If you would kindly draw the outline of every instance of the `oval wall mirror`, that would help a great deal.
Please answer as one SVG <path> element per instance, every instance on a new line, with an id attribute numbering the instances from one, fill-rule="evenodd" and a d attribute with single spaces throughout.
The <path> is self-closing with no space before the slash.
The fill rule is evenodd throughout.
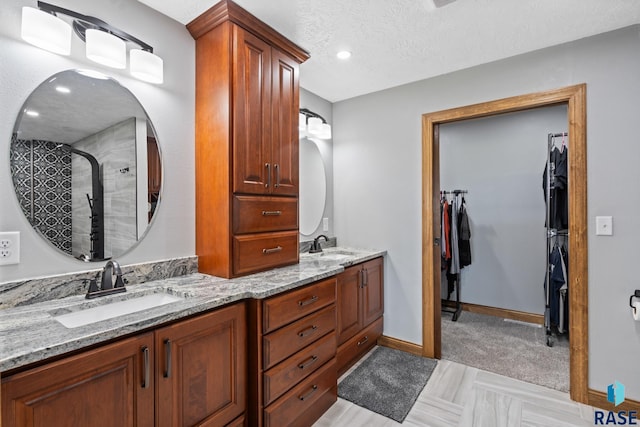
<path id="1" fill-rule="evenodd" d="M 67 70 L 54 75 L 38 86 L 25 102 L 15 124 L 10 150 L 10 168 L 16 196 L 21 209 L 31 224 L 43 238 L 65 254 L 84 261 L 100 261 L 122 255 L 133 247 L 144 235 L 157 209 L 161 192 L 162 174 L 160 150 L 153 127 L 143 108 L 133 94 L 114 79 L 100 74 L 81 70 Z"/>
<path id="2" fill-rule="evenodd" d="M 300 206 L 300 233 L 304 235 L 311 235 L 318 227 L 321 221 L 325 206 L 326 198 L 326 177 L 324 163 L 319 148 L 313 140 L 303 137 L 300 141 L 300 157 L 299 176 L 300 188 L 299 192 Z"/>

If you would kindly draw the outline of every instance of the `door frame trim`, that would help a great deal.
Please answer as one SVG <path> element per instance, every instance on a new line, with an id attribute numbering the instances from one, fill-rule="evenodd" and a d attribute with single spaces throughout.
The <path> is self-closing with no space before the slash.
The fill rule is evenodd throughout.
<path id="1" fill-rule="evenodd" d="M 572 400 L 584 403 L 588 403 L 588 282 L 587 185 L 586 118 L 586 83 L 557 89 L 507 98 L 430 113 L 422 115 L 422 297 L 423 337 L 422 354 L 428 357 L 441 358 L 441 297 L 440 285 L 435 283 L 435 268 L 439 268 L 439 255 L 434 248 L 434 239 L 440 237 L 440 218 L 434 215 L 434 210 L 439 202 L 439 173 L 439 125 L 459 121 L 490 116 L 560 104 L 568 105 L 569 159 L 569 268 L 571 272 L 568 287 L 573 290 L 569 294 L 570 374 L 570 395 Z"/>

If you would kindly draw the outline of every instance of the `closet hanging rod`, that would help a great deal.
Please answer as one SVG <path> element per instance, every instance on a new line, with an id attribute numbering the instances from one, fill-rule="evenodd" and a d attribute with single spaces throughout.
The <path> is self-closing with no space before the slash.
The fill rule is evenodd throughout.
<path id="1" fill-rule="evenodd" d="M 568 136 L 568 132 L 562 132 L 564 133 L 559 133 L 553 134 L 551 133 L 547 135 L 551 138 L 553 138 L 567 136 Z"/>
<path id="2" fill-rule="evenodd" d="M 467 194 L 468 192 L 468 190 L 455 190 L 449 191 L 445 190 L 441 190 L 440 193 L 443 194 Z"/>

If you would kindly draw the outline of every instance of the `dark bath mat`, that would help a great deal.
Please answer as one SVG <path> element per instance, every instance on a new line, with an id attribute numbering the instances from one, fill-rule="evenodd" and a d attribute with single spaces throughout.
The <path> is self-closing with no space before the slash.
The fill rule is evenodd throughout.
<path id="1" fill-rule="evenodd" d="M 369 357 L 340 383 L 338 387 L 338 396 L 351 402 L 401 423 L 409 412 L 432 373 L 437 363 L 434 359 L 425 358 L 401 351 L 385 347 L 377 347 Z"/>

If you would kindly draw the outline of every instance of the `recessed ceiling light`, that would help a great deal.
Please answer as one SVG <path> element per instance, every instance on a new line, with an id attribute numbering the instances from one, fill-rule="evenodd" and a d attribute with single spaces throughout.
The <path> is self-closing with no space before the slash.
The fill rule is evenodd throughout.
<path id="1" fill-rule="evenodd" d="M 57 86 L 55 90 L 61 93 L 67 94 L 71 92 L 71 91 L 68 87 L 62 86 Z"/>
<path id="2" fill-rule="evenodd" d="M 29 116 L 34 117 L 38 117 L 39 115 L 39 113 L 37 111 L 33 110 L 25 110 L 25 113 Z"/>
<path id="3" fill-rule="evenodd" d="M 337 53 L 337 57 L 340 59 L 347 59 L 351 57 L 351 52 L 349 51 L 344 50 Z"/>

